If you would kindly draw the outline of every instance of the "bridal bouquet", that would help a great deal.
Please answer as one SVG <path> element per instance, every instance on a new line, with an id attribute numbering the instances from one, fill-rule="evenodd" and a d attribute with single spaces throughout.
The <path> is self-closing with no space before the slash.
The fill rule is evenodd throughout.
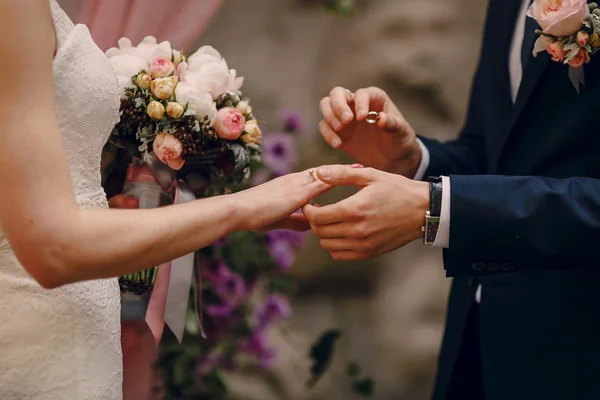
<path id="1" fill-rule="evenodd" d="M 126 151 L 128 158 L 123 193 L 139 198 L 141 208 L 151 208 L 227 192 L 231 185 L 245 181 L 249 177 L 250 163 L 260 161 L 260 146 L 262 134 L 249 103 L 240 92 L 244 79 L 237 76 L 217 50 L 209 46 L 202 47 L 189 57 L 173 48 L 168 41 L 157 43 L 156 38 L 148 36 L 136 47 L 126 37 L 118 41 L 118 48 L 110 48 L 106 54 L 117 76 L 121 92 L 120 118 L 108 141 Z M 152 290 L 157 272 L 155 267 L 148 270 L 122 277 L 120 281 L 122 291 L 142 294 Z"/>

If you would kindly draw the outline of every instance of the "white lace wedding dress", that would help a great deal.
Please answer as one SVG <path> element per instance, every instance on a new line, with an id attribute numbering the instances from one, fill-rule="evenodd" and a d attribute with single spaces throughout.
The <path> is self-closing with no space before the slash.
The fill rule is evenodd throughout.
<path id="1" fill-rule="evenodd" d="M 117 400 L 122 398 L 122 356 L 120 342 L 120 297 L 117 279 L 98 280 L 69 285 L 53 290 L 42 289 L 25 271 L 19 263 L 6 239 L 0 230 L 0 400 Z M 86 27 L 82 25 L 75 26 L 54 0 L 50 0 L 58 46 L 53 64 L 57 116 L 63 139 L 76 198 L 82 208 L 107 207 L 107 199 L 101 186 L 100 169 L 101 149 L 118 118 L 119 96 L 116 78 L 104 54 L 94 43 Z"/>

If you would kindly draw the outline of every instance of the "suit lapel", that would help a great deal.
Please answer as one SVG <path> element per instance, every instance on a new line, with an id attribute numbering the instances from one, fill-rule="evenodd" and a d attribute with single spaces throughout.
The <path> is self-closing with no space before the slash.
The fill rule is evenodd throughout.
<path id="1" fill-rule="evenodd" d="M 502 133 L 498 141 L 498 155 L 500 155 L 505 144 L 514 127 L 524 108 L 527 104 L 550 59 L 550 55 L 546 52 L 541 52 L 535 57 L 530 56 L 526 64 L 523 72 L 522 79 L 513 108 L 507 123 L 506 128 Z M 533 44 L 537 38 L 535 35 L 522 45 L 527 45 L 529 50 L 533 51 Z M 531 24 L 527 24 L 527 29 L 531 29 Z M 525 35 L 527 36 L 527 31 Z"/>

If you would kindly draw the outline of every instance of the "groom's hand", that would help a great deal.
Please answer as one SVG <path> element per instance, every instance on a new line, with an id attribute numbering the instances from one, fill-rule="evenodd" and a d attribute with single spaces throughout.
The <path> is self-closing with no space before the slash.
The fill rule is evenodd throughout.
<path id="1" fill-rule="evenodd" d="M 324 118 L 319 124 L 319 129 L 324 139 L 334 148 L 340 148 L 355 160 L 364 165 L 388 172 L 413 178 L 419 166 L 421 159 L 421 149 L 418 143 L 413 129 L 390 99 L 386 92 L 381 89 L 374 87 L 357 90 L 354 95 L 348 90 L 341 87 L 335 87 L 329 95 L 321 100 L 320 109 Z M 374 125 L 366 122 L 368 111 L 374 111 L 379 113 L 379 119 Z"/>
<path id="2" fill-rule="evenodd" d="M 372 258 L 396 249 L 423 236 L 421 229 L 425 221 L 425 214 L 429 207 L 429 185 L 425 182 L 415 181 L 396 175 L 369 168 L 359 169 L 341 165 L 319 167 L 316 174 L 324 182 L 334 186 L 347 185 L 361 188 L 356 194 L 335 204 L 319 207 L 308 204 L 303 209 L 313 231 L 320 239 L 321 246 L 330 253 L 334 260 L 362 260 Z"/>

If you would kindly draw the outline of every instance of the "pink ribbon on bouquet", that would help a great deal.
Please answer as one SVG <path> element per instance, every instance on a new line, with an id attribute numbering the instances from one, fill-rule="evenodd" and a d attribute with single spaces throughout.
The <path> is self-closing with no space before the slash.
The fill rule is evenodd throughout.
<path id="1" fill-rule="evenodd" d="M 149 302 L 145 319 L 154 337 L 157 347 L 160 342 L 164 331 L 165 324 L 169 327 L 180 343 L 181 343 L 185 329 L 187 308 L 195 263 L 195 253 L 193 252 L 176 259 L 159 265 L 153 290 Z M 139 187 L 143 191 L 154 191 L 159 188 L 167 192 L 174 190 L 174 199 L 173 204 L 180 204 L 197 199 L 192 191 L 182 183 L 173 183 L 172 172 L 163 167 L 160 162 L 151 163 L 154 172 L 147 166 L 130 166 L 127 173 L 125 188 L 134 185 L 150 185 L 146 187 Z M 160 196 L 150 196 L 144 201 L 140 201 L 140 208 L 152 208 L 160 206 Z M 130 193 L 135 196 L 135 187 Z M 199 308 L 195 312 L 200 313 Z"/>

